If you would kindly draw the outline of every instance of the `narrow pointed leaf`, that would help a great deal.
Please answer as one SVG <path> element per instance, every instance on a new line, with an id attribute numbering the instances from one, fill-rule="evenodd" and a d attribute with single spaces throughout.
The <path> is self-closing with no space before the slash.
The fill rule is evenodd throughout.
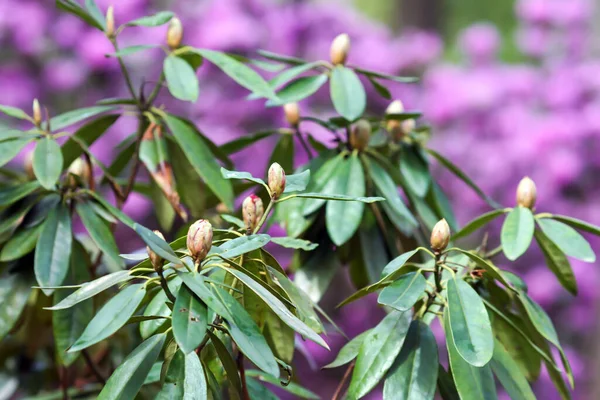
<path id="1" fill-rule="evenodd" d="M 10 204 L 25 197 L 30 194 L 36 190 L 40 187 L 40 183 L 36 181 L 0 188 L 0 206 L 5 206 Z"/>
<path id="2" fill-rule="evenodd" d="M 29 116 L 22 110 L 18 108 L 10 106 L 2 105 L 0 105 L 0 112 L 3 113 L 8 116 L 24 120 L 32 121 L 32 118 Z"/>
<path id="3" fill-rule="evenodd" d="M 231 171 L 226 169 L 222 167 L 221 170 L 221 174 L 223 178 L 227 179 L 231 179 L 248 180 L 255 183 L 263 185 L 265 185 L 265 183 L 262 179 L 253 177 L 249 172 L 235 171 Z"/>
<path id="4" fill-rule="evenodd" d="M 51 128 L 55 131 L 60 130 L 94 116 L 105 112 L 112 111 L 118 109 L 118 107 L 112 106 L 93 106 L 91 107 L 83 108 L 71 111 L 64 113 L 52 118 L 50 122 Z"/>
<path id="5" fill-rule="evenodd" d="M 456 240 L 460 238 L 465 237 L 486 225 L 501 215 L 505 213 L 505 211 L 501 209 L 497 209 L 481 215 L 467 223 L 463 228 L 452 236 L 452 240 Z"/>
<path id="6" fill-rule="evenodd" d="M 18 274 L 12 274 L 7 276 L 3 276 L 0 280 L 0 297 L 4 305 L 0 309 L 0 339 L 4 338 L 17 322 L 26 304 L 31 292 L 31 286 L 29 282 Z"/>
<path id="7" fill-rule="evenodd" d="M 98 246 L 106 258 L 117 267 L 122 269 L 126 266 L 123 259 L 119 257 L 119 251 L 112 233 L 106 224 L 96 213 L 90 202 L 77 203 L 76 209 L 77 213 L 80 217 L 82 222 L 92 239 Z"/>
<path id="8" fill-rule="evenodd" d="M 3 166 L 17 156 L 24 147 L 33 141 L 33 138 L 16 138 L 18 139 L 5 140 L 0 143 L 0 167 Z"/>
<path id="9" fill-rule="evenodd" d="M 220 362 L 222 364 L 228 383 L 238 396 L 241 398 L 241 382 L 236 363 L 228 349 L 219 337 L 210 330 L 208 330 L 208 335 L 209 335 Z"/>
<path id="10" fill-rule="evenodd" d="M 583 236 L 568 225 L 562 222 L 551 219 L 538 219 L 537 222 L 548 239 L 567 255 L 578 259 L 585 262 L 594 262 L 596 257 L 590 245 Z"/>
<path id="11" fill-rule="evenodd" d="M 323 368 L 336 368 L 343 365 L 347 364 L 356 358 L 358 355 L 363 342 L 370 333 L 371 329 L 363 332 L 355 337 L 341 348 L 336 357 L 332 362 L 324 366 Z"/>
<path id="12" fill-rule="evenodd" d="M 392 284 L 383 289 L 378 298 L 378 303 L 391 307 L 399 311 L 405 311 L 411 309 L 420 297 L 424 294 L 426 286 L 426 280 L 420 273 L 414 272 L 402 276 Z"/>
<path id="13" fill-rule="evenodd" d="M 271 100 L 267 102 L 266 106 L 281 106 L 288 103 L 298 102 L 312 95 L 323 86 L 328 79 L 327 75 L 323 74 L 319 75 L 301 77 L 289 83 L 279 91 L 277 93 L 278 101 Z"/>
<path id="14" fill-rule="evenodd" d="M 199 358 L 195 352 L 191 352 L 185 356 L 185 360 L 184 393 L 183 400 L 188 400 L 207 399 L 208 396 L 207 392 L 208 388 L 203 368 Z"/>
<path id="15" fill-rule="evenodd" d="M 75 132 L 72 136 L 90 146 L 100 137 L 116 122 L 119 117 L 118 113 L 102 116 L 84 125 Z M 70 166 L 73 161 L 83 154 L 83 149 L 75 140 L 70 137 L 62 146 L 61 150 L 65 166 Z"/>
<path id="16" fill-rule="evenodd" d="M 306 399 L 318 400 L 321 398 L 319 396 L 294 382 L 290 382 L 289 384 L 284 386 L 280 381 L 280 380 L 268 375 L 264 374 L 259 371 L 255 370 L 246 371 L 246 376 L 256 378 L 261 381 L 268 383 L 288 392 L 294 395 L 299 398 Z"/>
<path id="17" fill-rule="evenodd" d="M 406 146 L 403 150 L 400 160 L 400 171 L 408 187 L 419 197 L 423 198 L 427 192 L 431 183 L 431 175 L 430 175 L 427 163 L 422 159 L 415 148 Z"/>
<path id="18" fill-rule="evenodd" d="M 502 226 L 501 237 L 501 241 L 504 253 L 509 260 L 514 261 L 526 252 L 532 240 L 534 232 L 534 218 L 530 209 L 518 206 L 513 209 L 508 215 Z"/>
<path id="19" fill-rule="evenodd" d="M 413 250 L 412 250 L 402 254 L 390 261 L 384 268 L 381 274 L 382 279 L 393 273 L 398 270 L 413 256 L 422 248 L 418 248 Z"/>
<path id="20" fill-rule="evenodd" d="M 142 17 L 131 21 L 126 24 L 128 26 L 137 26 L 154 27 L 166 24 L 173 18 L 174 14 L 169 11 L 162 11 L 150 16 Z"/>
<path id="21" fill-rule="evenodd" d="M 176 341 L 181 349 L 186 355 L 196 349 L 204 338 L 206 334 L 208 319 L 207 308 L 201 301 L 197 299 L 187 287 L 183 286 L 179 289 L 176 301 L 174 305 L 172 321 L 173 333 Z"/>
<path id="22" fill-rule="evenodd" d="M 55 186 L 61 174 L 63 166 L 63 160 L 60 146 L 57 143 L 53 138 L 47 136 L 47 137 L 39 140 L 33 154 L 33 170 L 38 180 L 42 186 L 51 191 Z"/>
<path id="23" fill-rule="evenodd" d="M 582 230 L 586 232 L 591 233 L 595 235 L 600 236 L 600 227 L 596 226 L 585 221 L 570 217 L 561 215 L 552 215 L 551 218 L 558 221 L 565 223 L 574 228 Z"/>
<path id="24" fill-rule="evenodd" d="M 458 248 L 452 248 L 451 251 L 456 251 L 463 254 L 476 263 L 476 265 L 484 269 L 492 278 L 497 280 L 505 286 L 514 292 L 515 290 L 501 270 L 495 266 L 492 262 L 484 259 L 475 253 Z"/>
<path id="25" fill-rule="evenodd" d="M 310 177 L 310 170 L 307 170 L 300 173 L 287 175 L 286 178 L 286 185 L 283 193 L 287 193 L 299 191 L 304 191 L 309 183 Z"/>
<path id="26" fill-rule="evenodd" d="M 147 245 L 155 252 L 164 259 L 169 261 L 177 265 L 181 264 L 182 262 L 177 255 L 166 241 L 158 236 L 147 228 L 134 222 L 133 228 Z"/>
<path id="27" fill-rule="evenodd" d="M 341 116 L 350 121 L 357 119 L 362 115 L 366 107 L 366 93 L 361 81 L 353 70 L 340 65 L 333 67 L 331 72 L 330 83 L 330 96 L 335 109 Z"/>
<path id="28" fill-rule="evenodd" d="M 501 343 L 496 340 L 494 347 L 494 355 L 490 363 L 492 370 L 500 382 L 507 392 L 511 399 L 516 400 L 535 400 L 536 398 L 525 376 L 521 374 L 519 367 Z"/>
<path id="29" fill-rule="evenodd" d="M 175 56 L 169 56 L 164 59 L 163 71 L 170 93 L 176 98 L 180 100 L 194 102 L 198 99 L 199 91 L 199 85 L 195 70 L 184 60 L 182 58 Z"/>
<path id="30" fill-rule="evenodd" d="M 286 248 L 299 249 L 306 251 L 311 251 L 318 247 L 318 243 L 313 243 L 307 240 L 288 237 L 271 237 L 270 241 L 279 245 Z"/>
<path id="31" fill-rule="evenodd" d="M 213 247 L 215 252 L 221 256 L 227 258 L 232 259 L 248 252 L 259 249 L 266 245 L 272 238 L 266 234 L 257 234 L 255 235 L 239 237 L 228 241 L 217 247 Z"/>
<path id="32" fill-rule="evenodd" d="M 536 230 L 534 236 L 538 244 L 541 249 L 548 267 L 555 275 L 562 286 L 572 294 L 577 296 L 577 283 L 569 261 L 563 252 L 544 233 Z"/>
<path id="33" fill-rule="evenodd" d="M 30 252 L 36 247 L 43 225 L 41 224 L 30 228 L 20 230 L 6 242 L 0 253 L 0 261 L 3 262 L 15 260 L 24 256 Z"/>

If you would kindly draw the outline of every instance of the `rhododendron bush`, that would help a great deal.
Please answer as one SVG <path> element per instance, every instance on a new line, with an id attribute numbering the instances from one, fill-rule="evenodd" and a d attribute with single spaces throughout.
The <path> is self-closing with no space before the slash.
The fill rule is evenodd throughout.
<path id="1" fill-rule="evenodd" d="M 494 26 L 477 23 L 460 36 L 463 64 L 436 63 L 442 43 L 432 34 L 413 31 L 396 40 L 386 29 L 368 22 L 338 4 L 272 4 L 263 1 L 175 2 L 172 12 L 141 0 L 112 5 L 104 1 L 57 0 L 55 4 L 3 2 L 0 6 L 0 39 L 9 43 L 7 62 L 0 64 L 0 182 L 0 293 L 1 376 L 7 396 L 38 398 L 129 398 L 239 399 L 304 398 L 469 399 L 570 397 L 586 381 L 578 354 L 565 345 L 591 325 L 589 316 L 579 310 L 595 300 L 595 236 L 600 235 L 590 197 L 595 194 L 593 157 L 599 128 L 593 111 L 598 100 L 597 63 L 585 57 L 589 3 L 520 1 L 516 10 L 522 22 L 516 37 L 529 62 L 503 65 L 496 54 L 501 43 Z M 570 322 L 555 328 L 551 316 Z"/>

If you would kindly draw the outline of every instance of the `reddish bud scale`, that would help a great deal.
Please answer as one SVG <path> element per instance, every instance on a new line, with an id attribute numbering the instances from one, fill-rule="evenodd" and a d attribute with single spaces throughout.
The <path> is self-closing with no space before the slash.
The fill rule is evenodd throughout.
<path id="1" fill-rule="evenodd" d="M 262 200 L 257 196 L 255 194 L 251 194 L 245 198 L 242 207 L 243 220 L 247 229 L 251 232 L 255 229 L 262 217 L 264 213 L 264 208 Z"/>
<path id="2" fill-rule="evenodd" d="M 283 192 L 285 188 L 286 180 L 286 176 L 284 171 L 282 167 L 277 163 L 273 163 L 270 167 L 268 171 L 268 185 L 273 199 L 277 199 Z"/>
<path id="3" fill-rule="evenodd" d="M 361 119 L 357 123 L 353 125 L 350 133 L 349 142 L 351 147 L 360 151 L 364 150 L 368 145 L 370 139 L 371 133 L 371 128 L 369 122 Z"/>
<path id="4" fill-rule="evenodd" d="M 162 271 L 162 269 L 164 265 L 164 259 L 157 254 L 148 246 L 147 245 L 146 249 L 154 269 L 158 272 Z M 154 229 L 153 233 L 162 239 L 165 240 L 164 236 L 163 235 L 160 231 Z"/>
<path id="5" fill-rule="evenodd" d="M 200 219 L 190 226 L 187 236 L 187 248 L 195 262 L 198 263 L 202 261 L 206 257 L 212 246 L 213 231 L 212 226 L 208 220 Z"/>

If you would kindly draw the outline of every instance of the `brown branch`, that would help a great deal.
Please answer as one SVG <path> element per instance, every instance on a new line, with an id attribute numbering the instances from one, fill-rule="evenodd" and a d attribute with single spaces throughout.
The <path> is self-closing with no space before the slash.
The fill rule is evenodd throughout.
<path id="1" fill-rule="evenodd" d="M 352 361 L 349 365 L 344 374 L 332 398 L 332 400 L 337 400 L 341 399 L 342 395 L 342 390 L 345 385 L 346 381 L 348 380 L 353 369 L 355 365 L 355 361 Z"/>
<path id="2" fill-rule="evenodd" d="M 246 378 L 245 373 L 244 361 L 244 357 L 243 353 L 240 351 L 238 352 L 237 361 L 237 366 L 240 373 L 241 382 L 242 386 L 242 400 L 249 400 L 251 399 L 249 395 Z"/>
<path id="3" fill-rule="evenodd" d="M 98 381 L 104 385 L 106 384 L 106 379 L 101 372 L 98 367 L 92 359 L 89 354 L 86 348 L 80 352 L 81 353 L 86 363 L 96 377 Z"/>

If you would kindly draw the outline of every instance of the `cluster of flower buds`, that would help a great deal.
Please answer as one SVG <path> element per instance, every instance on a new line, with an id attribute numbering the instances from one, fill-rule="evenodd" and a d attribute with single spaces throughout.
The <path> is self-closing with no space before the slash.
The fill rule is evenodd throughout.
<path id="1" fill-rule="evenodd" d="M 386 127 L 388 131 L 391 135 L 394 140 L 399 141 L 406 135 L 415 129 L 416 123 L 414 119 L 410 119 L 402 121 L 391 119 L 386 122 Z M 403 103 L 399 100 L 395 100 L 386 108 L 386 115 L 393 114 L 399 114 L 404 112 L 404 107 Z"/>
<path id="2" fill-rule="evenodd" d="M 450 240 L 450 228 L 446 220 L 442 219 L 436 223 L 436 224 L 433 228 L 430 239 L 431 248 L 436 252 L 441 252 L 447 247 Z"/>
<path id="3" fill-rule="evenodd" d="M 187 243 L 187 248 L 193 260 L 197 264 L 204 260 L 211 248 L 213 236 L 213 230 L 212 226 L 208 220 L 200 219 L 193 223 L 190 227 L 188 231 L 186 245 Z"/>
<path id="4" fill-rule="evenodd" d="M 536 186 L 533 180 L 528 177 L 524 177 L 520 182 L 517 188 L 516 199 L 517 205 L 523 207 L 531 209 L 535 206 L 536 201 L 537 197 L 537 193 Z"/>
<path id="5" fill-rule="evenodd" d="M 88 163 L 83 158 L 79 157 L 71 163 L 67 171 L 68 179 L 68 183 L 71 188 L 75 188 L 80 186 L 78 181 L 80 181 L 84 184 L 88 183 L 92 172 Z"/>
<path id="6" fill-rule="evenodd" d="M 159 273 L 162 272 L 165 260 L 157 254 L 148 246 L 146 248 L 149 258 L 155 271 Z M 163 235 L 160 231 L 156 230 L 153 230 L 154 234 L 164 240 L 165 240 L 164 236 Z"/>
<path id="7" fill-rule="evenodd" d="M 348 34 L 344 33 L 335 37 L 331 44 L 330 51 L 330 60 L 333 65 L 345 65 L 347 58 L 350 48 L 350 39 Z"/>
<path id="8" fill-rule="evenodd" d="M 35 99 L 34 99 L 32 108 L 33 110 L 33 120 L 36 127 L 40 128 L 42 123 L 42 116 L 41 107 L 39 102 L 37 98 Z"/>
<path id="9" fill-rule="evenodd" d="M 293 127 L 297 127 L 300 121 L 300 113 L 298 104 L 294 102 L 295 103 L 288 103 L 283 106 L 285 117 L 288 123 Z"/>
<path id="10" fill-rule="evenodd" d="M 368 145 L 370 139 L 371 133 L 371 128 L 370 124 L 367 120 L 361 119 L 354 124 L 351 129 L 349 139 L 350 146 L 354 149 L 356 149 L 359 151 L 363 151 Z"/>
<path id="11" fill-rule="evenodd" d="M 116 33 L 115 26 L 114 13 L 114 9 L 112 5 L 108 7 L 106 15 L 105 24 L 105 35 L 110 39 L 114 38 Z"/>
<path id="12" fill-rule="evenodd" d="M 255 194 L 251 194 L 244 199 L 242 206 L 242 210 L 243 220 L 249 234 L 253 232 L 256 228 L 264 213 L 263 203 L 260 197 L 256 196 Z"/>
<path id="13" fill-rule="evenodd" d="M 167 31 L 166 41 L 171 50 L 174 50 L 180 47 L 183 39 L 183 27 L 181 22 L 179 18 L 173 17 L 170 22 Z"/>
<path id="14" fill-rule="evenodd" d="M 270 190 L 272 199 L 276 199 L 280 197 L 283 192 L 284 192 L 286 183 L 286 176 L 284 171 L 280 164 L 274 162 L 270 167 L 268 171 L 268 186 Z"/>

